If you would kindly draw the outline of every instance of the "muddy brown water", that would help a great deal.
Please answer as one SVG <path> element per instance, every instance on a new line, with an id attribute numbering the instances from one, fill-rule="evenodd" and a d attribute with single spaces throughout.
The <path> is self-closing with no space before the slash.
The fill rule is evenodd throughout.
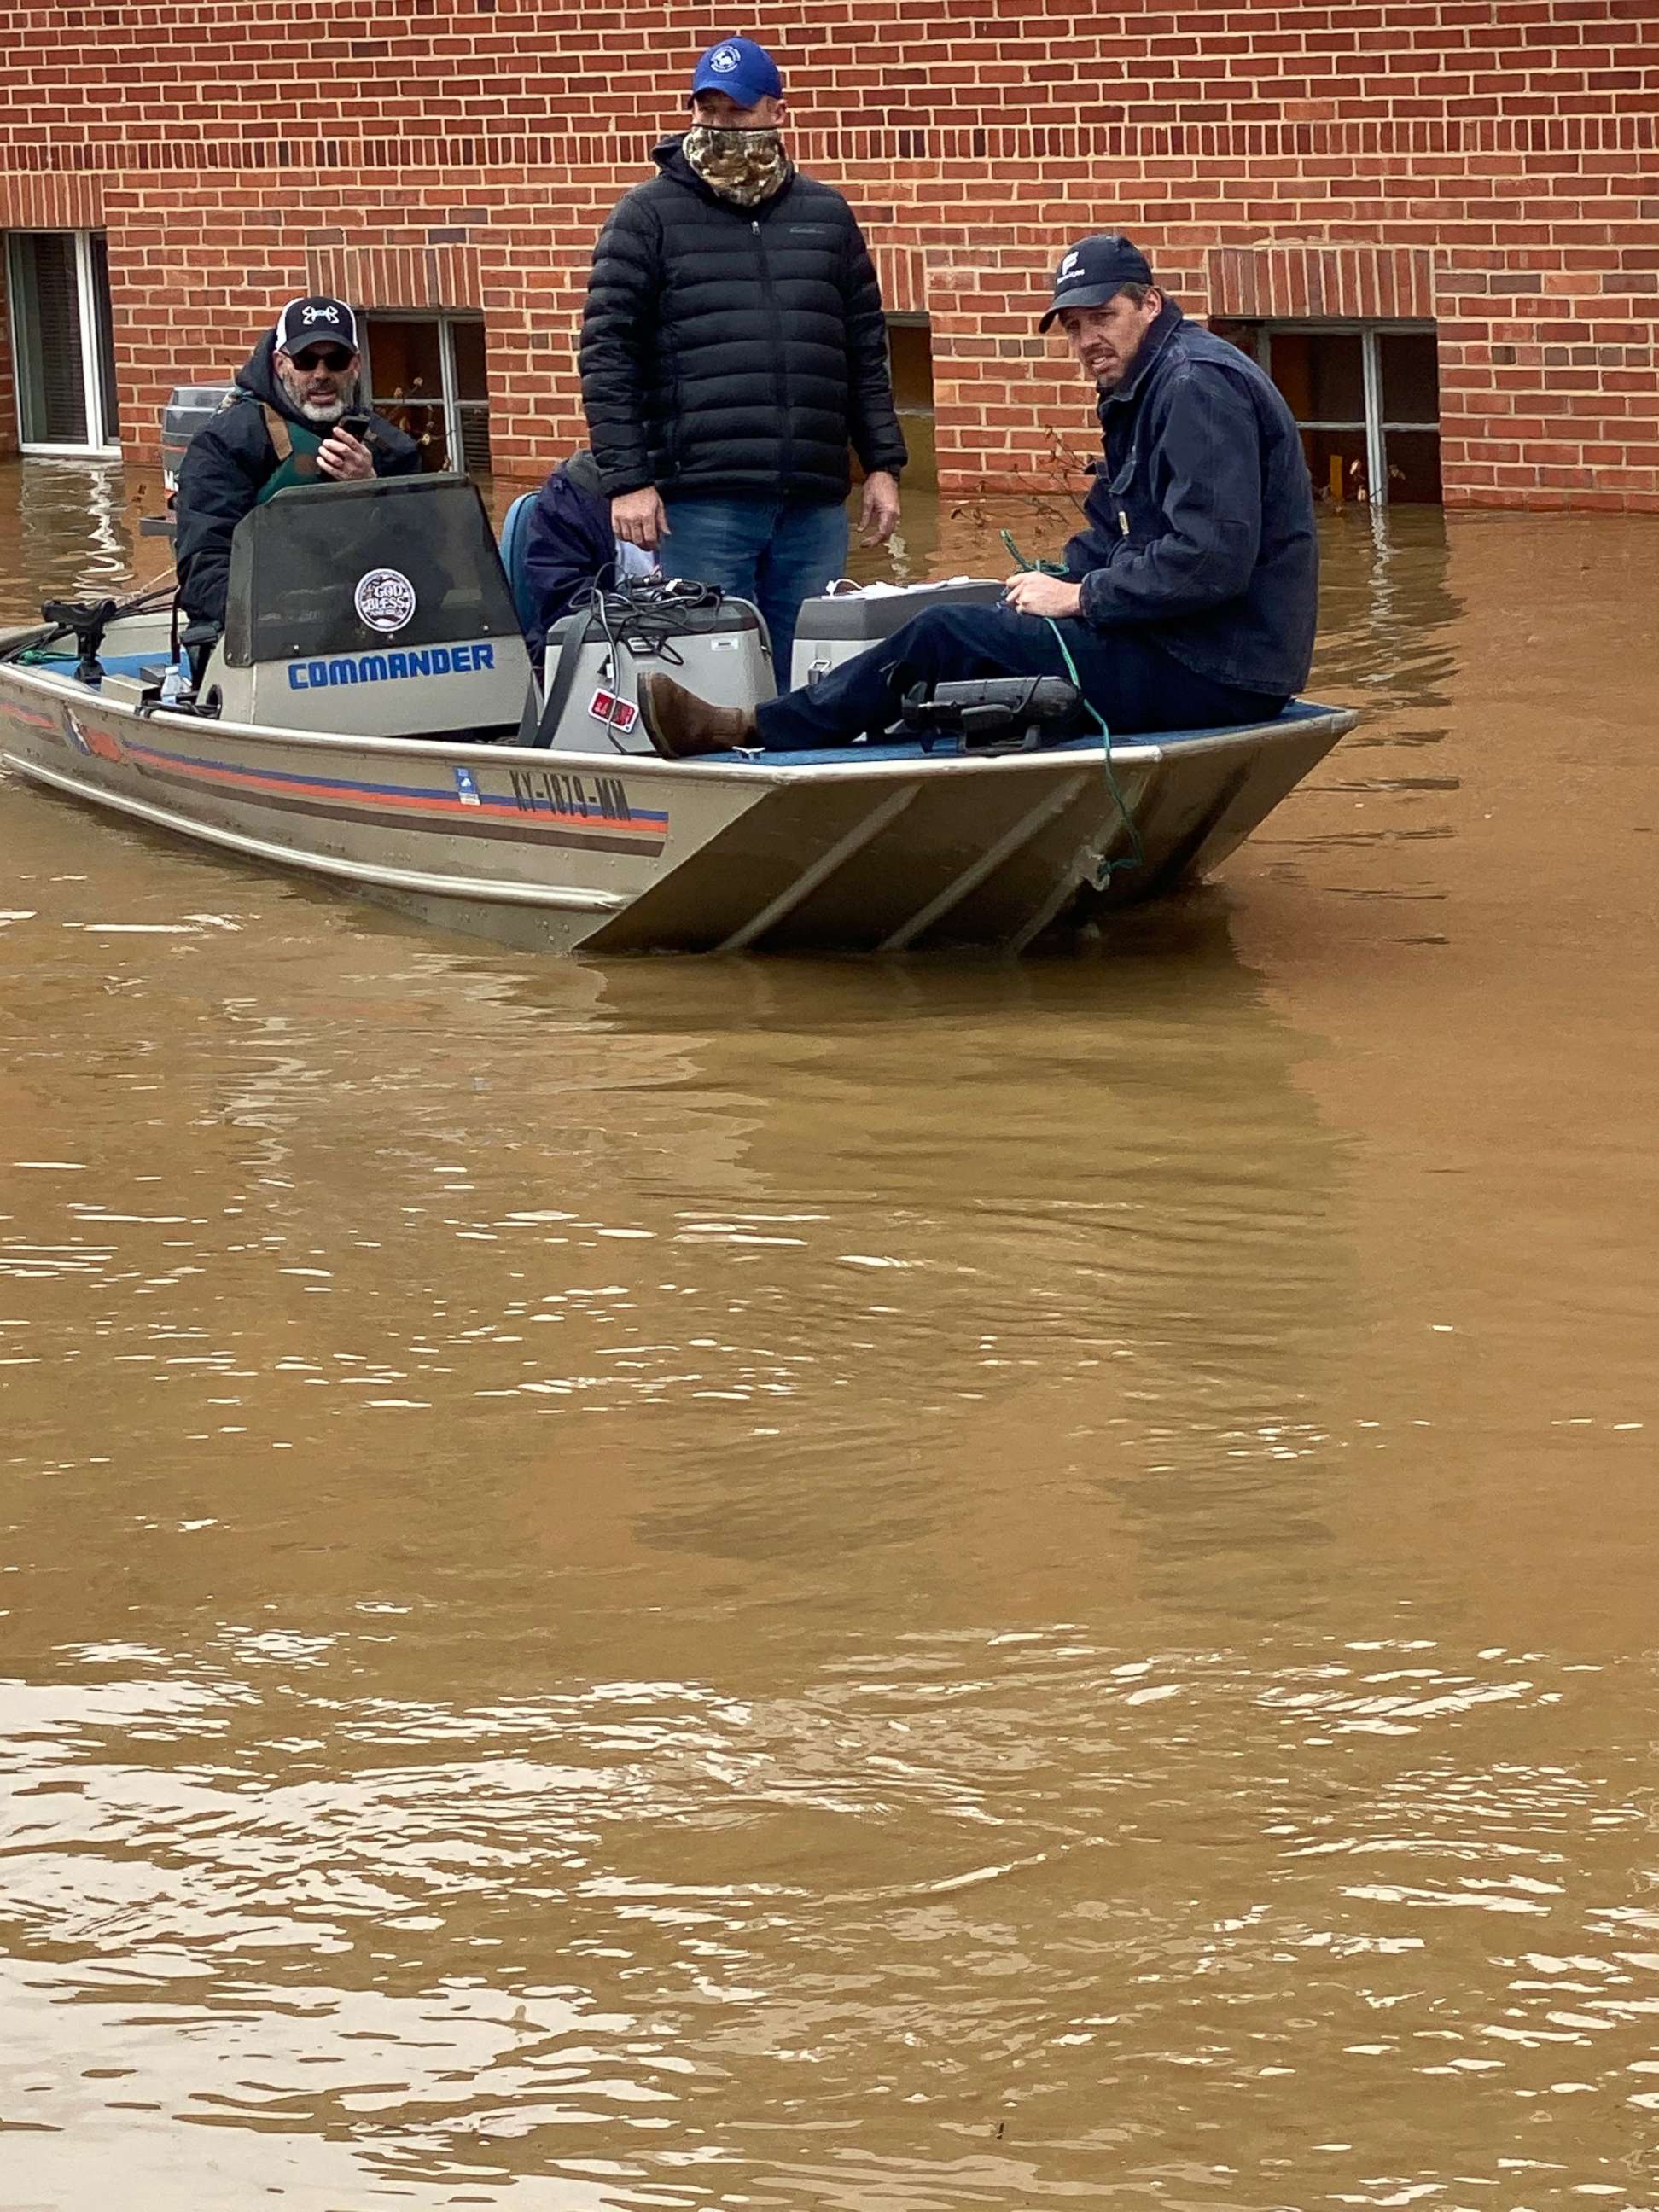
<path id="1" fill-rule="evenodd" d="M 1212 886 L 1076 956 L 1008 964 L 532 960 L 456 940 L 0 783 L 0 2202 L 21 2208 L 522 2206 L 526 2212 L 958 2212 L 958 2208 L 1651 2207 L 1659 2185 L 1659 1898 L 1654 1846 L 1656 1449 L 1659 524 L 1405 511 L 1329 514 L 1317 694 L 1361 704 L 1364 724 Z M 0 470 L 0 614 L 160 567 L 118 472 L 40 463 Z M 1000 520 L 1039 540 L 1041 514 L 913 514 L 902 569 L 984 568 Z"/>

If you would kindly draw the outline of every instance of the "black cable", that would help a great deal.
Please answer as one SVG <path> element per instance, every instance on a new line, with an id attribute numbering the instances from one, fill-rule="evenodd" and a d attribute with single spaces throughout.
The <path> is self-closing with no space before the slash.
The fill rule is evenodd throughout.
<path id="1" fill-rule="evenodd" d="M 683 657 L 674 649 L 672 641 L 705 626 L 702 618 L 718 613 L 726 596 L 720 587 L 688 580 L 635 579 L 607 587 L 596 581 L 585 600 L 591 619 L 596 621 L 612 658 L 613 672 L 619 671 L 619 653 L 624 647 L 635 659 L 661 659 L 683 665 Z"/>
<path id="2" fill-rule="evenodd" d="M 598 580 L 574 611 L 581 613 L 585 605 L 590 627 L 597 626 L 605 645 L 613 686 L 620 686 L 623 650 L 635 660 L 655 660 L 682 668 L 685 662 L 672 640 L 704 629 L 707 617 L 718 614 L 726 596 L 720 587 L 690 580 L 635 578 L 606 586 Z M 624 752 L 615 731 L 605 726 L 613 750 Z"/>

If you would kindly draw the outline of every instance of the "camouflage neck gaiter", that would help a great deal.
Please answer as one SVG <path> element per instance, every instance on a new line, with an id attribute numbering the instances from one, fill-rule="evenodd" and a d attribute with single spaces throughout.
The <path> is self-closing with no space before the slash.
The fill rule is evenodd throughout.
<path id="1" fill-rule="evenodd" d="M 682 142 L 682 153 L 696 175 L 718 196 L 738 206 L 753 207 L 778 191 L 791 173 L 780 132 L 776 128 L 720 129 L 698 125 L 688 131 Z"/>

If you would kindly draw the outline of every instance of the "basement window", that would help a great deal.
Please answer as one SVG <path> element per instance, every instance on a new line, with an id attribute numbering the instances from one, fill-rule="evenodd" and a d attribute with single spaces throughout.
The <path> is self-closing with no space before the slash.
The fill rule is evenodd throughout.
<path id="1" fill-rule="evenodd" d="M 368 313 L 360 316 L 365 377 L 372 408 L 417 442 L 424 470 L 489 474 L 490 465 L 485 325 L 479 317 Z"/>
<path id="2" fill-rule="evenodd" d="M 890 364 L 896 408 L 909 457 L 903 480 L 906 489 L 936 489 L 938 481 L 935 447 L 934 398 L 929 319 L 925 315 L 896 314 L 887 319 Z"/>
<path id="3" fill-rule="evenodd" d="M 15 231 L 6 234 L 6 270 L 20 447 L 25 453 L 99 454 L 118 451 L 118 425 L 106 237 L 101 232 Z"/>
<path id="4" fill-rule="evenodd" d="M 1211 327 L 1256 359 L 1273 378 L 1297 419 L 1316 496 L 1339 503 L 1345 500 L 1439 504 L 1441 493 L 1437 340 L 1433 324 L 1391 323 L 1237 322 L 1217 320 Z"/>

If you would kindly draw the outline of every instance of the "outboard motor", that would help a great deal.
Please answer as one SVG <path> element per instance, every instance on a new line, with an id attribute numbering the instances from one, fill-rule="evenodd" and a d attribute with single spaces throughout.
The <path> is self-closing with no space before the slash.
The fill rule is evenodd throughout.
<path id="1" fill-rule="evenodd" d="M 161 447 L 164 491 L 170 496 L 176 490 L 178 476 L 186 450 L 196 432 L 216 416 L 233 397 L 236 387 L 229 383 L 174 387 L 162 410 Z"/>
<path id="2" fill-rule="evenodd" d="M 172 538 L 176 534 L 173 510 L 179 476 L 186 450 L 197 432 L 212 420 L 234 397 L 236 389 L 231 383 L 173 387 L 161 413 L 161 451 L 165 514 L 141 517 L 138 526 L 140 536 Z"/>
<path id="3" fill-rule="evenodd" d="M 532 688 L 530 662 L 494 537 L 476 486 L 459 473 L 301 486 L 282 490 L 244 516 L 233 536 L 225 631 L 206 668 L 200 704 L 240 723 L 342 734 L 500 741 L 515 738 Z"/>

